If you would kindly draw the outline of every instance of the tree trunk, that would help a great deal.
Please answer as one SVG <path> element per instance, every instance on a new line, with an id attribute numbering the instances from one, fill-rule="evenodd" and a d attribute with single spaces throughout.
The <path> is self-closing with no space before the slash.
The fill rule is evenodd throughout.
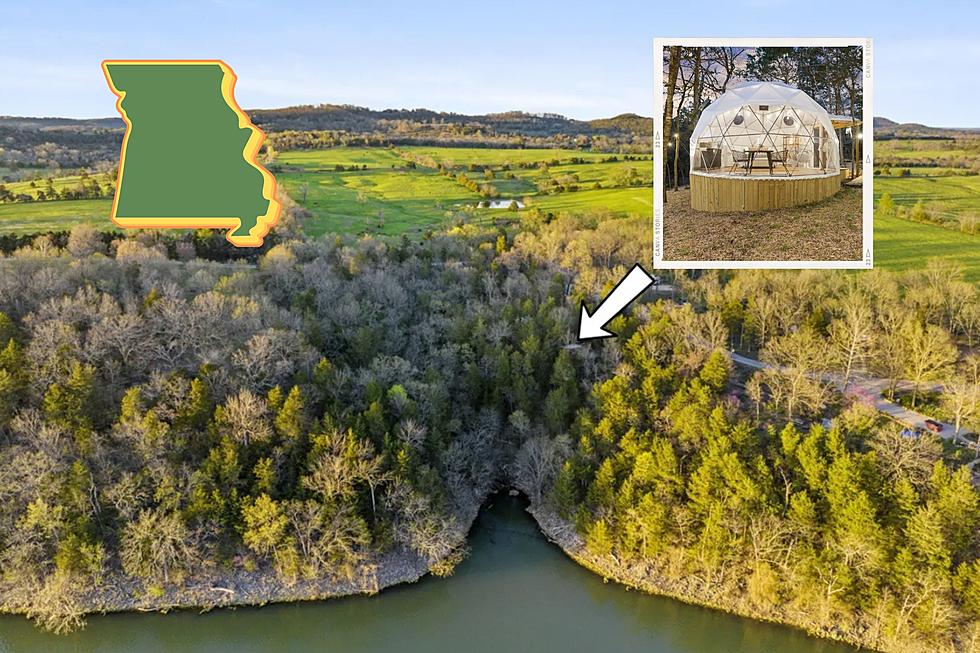
<path id="1" fill-rule="evenodd" d="M 673 101 L 680 64 L 681 52 L 681 46 L 671 46 L 669 49 L 669 59 L 666 86 L 666 93 L 664 113 L 664 120 L 662 133 L 661 146 L 664 151 L 666 151 L 666 145 L 671 137 L 672 131 Z M 664 186 L 664 200 L 666 201 L 667 182 L 665 177 Z M 664 175 L 666 178 L 666 165 Z"/>
<path id="2" fill-rule="evenodd" d="M 694 61 L 695 59 L 693 78 L 692 82 L 693 88 L 692 90 L 694 103 L 692 117 L 692 122 L 696 123 L 701 107 L 703 88 L 703 81 L 701 68 L 702 66 L 702 48 L 694 48 Z"/>
<path id="3" fill-rule="evenodd" d="M 704 79 L 702 69 L 702 47 L 694 48 L 694 67 L 692 83 L 692 88 L 693 110 L 690 118 L 692 129 L 700 117 L 703 95 Z M 679 157 L 679 139 L 675 139 L 675 162 Z M 678 181 L 678 173 L 677 166 L 675 163 L 675 190 L 677 189 Z"/>
<path id="4" fill-rule="evenodd" d="M 851 128 L 851 133 L 852 139 L 851 148 L 852 152 L 851 173 L 852 178 L 856 177 L 857 165 L 856 161 L 857 155 L 857 135 L 856 124 L 854 118 L 855 108 L 854 91 L 852 87 L 849 87 L 848 92 L 850 104 Z"/>
<path id="5" fill-rule="evenodd" d="M 842 392 L 846 392 L 850 379 L 853 362 L 855 354 L 856 343 L 852 340 L 851 347 L 849 348 L 842 386 Z"/>
<path id="6" fill-rule="evenodd" d="M 673 190 L 677 192 L 679 183 L 679 173 L 678 169 L 679 161 L 679 138 L 674 138 L 674 147 L 673 170 Z"/>

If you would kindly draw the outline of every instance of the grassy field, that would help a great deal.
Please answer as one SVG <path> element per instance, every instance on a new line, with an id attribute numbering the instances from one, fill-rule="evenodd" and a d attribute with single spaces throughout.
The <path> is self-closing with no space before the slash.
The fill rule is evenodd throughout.
<path id="1" fill-rule="evenodd" d="M 611 156 L 611 154 L 576 150 L 546 149 L 511 149 L 430 147 L 419 146 L 403 148 L 407 151 L 420 156 L 428 156 L 439 162 L 450 162 L 456 166 L 472 164 L 498 166 L 508 163 L 513 164 L 545 162 L 555 161 L 566 162 L 571 158 L 579 158 L 589 162 L 601 161 Z"/>
<path id="2" fill-rule="evenodd" d="M 361 166 L 365 165 L 371 168 L 390 168 L 399 166 L 404 163 L 392 150 L 381 148 L 345 147 L 317 150 L 303 150 L 283 152 L 278 155 L 276 163 L 286 166 L 299 166 L 312 171 L 317 170 L 332 171 L 335 165 L 349 166 L 354 165 Z"/>
<path id="3" fill-rule="evenodd" d="M 47 186 L 46 177 L 42 179 L 5 183 L 6 188 L 13 194 L 26 194 L 36 198 L 39 191 L 44 191 Z M 61 177 L 53 177 L 52 186 L 56 191 L 61 192 L 67 189 L 71 189 L 81 186 L 82 178 L 79 174 Z M 95 180 L 104 188 L 114 187 L 115 178 L 107 173 L 90 175 L 90 180 Z"/>
<path id="4" fill-rule="evenodd" d="M 890 216 L 875 215 L 874 254 L 875 265 L 888 269 L 903 270 L 923 267 L 925 258 L 939 258 L 952 261 L 963 268 L 968 279 L 980 283 L 980 237 L 964 234 L 936 225 L 918 223 Z"/>
<path id="5" fill-rule="evenodd" d="M 954 140 L 918 139 L 906 139 L 902 138 L 876 141 L 875 146 L 876 159 L 894 158 L 899 159 L 942 158 L 966 154 L 968 150 Z"/>
<path id="6" fill-rule="evenodd" d="M 980 176 L 941 176 L 934 170 L 932 175 L 928 174 L 932 168 L 913 169 L 914 174 L 909 177 L 879 175 L 874 178 L 874 193 L 876 201 L 885 193 L 889 193 L 896 204 L 910 206 L 921 200 L 932 209 L 937 211 L 947 218 L 954 219 L 957 214 L 965 212 L 980 212 Z"/>
<path id="7" fill-rule="evenodd" d="M 109 229 L 116 228 L 109 220 L 112 200 L 101 199 L 99 200 L 73 200 L 25 203 L 0 204 L 0 234 L 6 233 L 23 234 L 40 232 L 68 230 L 79 223 L 90 223 Z"/>
<path id="8" fill-rule="evenodd" d="M 310 212 L 303 225 L 308 234 L 349 233 L 417 234 L 462 220 L 481 223 L 509 217 L 505 209 L 477 208 L 484 196 L 456 182 L 454 177 L 461 172 L 478 184 L 492 187 L 496 200 L 515 199 L 546 212 L 601 212 L 621 215 L 649 211 L 652 204 L 652 164 L 650 160 L 628 161 L 612 154 L 567 150 L 413 147 L 399 151 L 383 148 L 345 147 L 329 149 L 282 152 L 276 159 L 277 177 L 288 194 Z M 21 233 L 66 228 L 85 220 L 103 223 L 109 203 L 103 200 L 75 200 L 0 205 L 0 231 Z M 34 195 L 46 185 L 42 179 L 32 188 L 29 181 L 6 184 L 10 192 Z M 54 185 L 59 191 L 79 185 L 79 176 L 55 178 Z M 577 186 L 575 191 L 553 192 L 552 181 Z M 437 163 L 452 167 L 453 176 L 440 175 Z M 483 171 L 487 167 L 494 171 L 488 176 Z M 418 162 L 411 168 L 408 158 Z"/>
<path id="9" fill-rule="evenodd" d="M 290 196 L 310 211 L 303 225 L 309 235 L 377 233 L 418 235 L 428 228 L 438 228 L 460 220 L 483 223 L 514 218 L 510 211 L 473 208 L 484 198 L 425 164 L 409 168 L 406 157 L 450 165 L 480 184 L 490 184 L 503 200 L 514 198 L 528 203 L 528 207 L 555 213 L 649 214 L 652 206 L 652 161 L 610 161 L 610 154 L 563 150 L 414 147 L 398 150 L 353 147 L 280 153 L 277 178 Z M 980 283 L 980 238 L 936 226 L 883 216 L 876 217 L 875 264 L 898 270 L 922 265 L 923 255 L 948 258 L 966 267 L 968 277 Z M 874 179 L 876 199 L 888 191 L 899 205 L 911 205 L 920 200 L 951 215 L 965 211 L 980 211 L 980 176 L 940 176 L 942 168 L 913 168 L 913 177 L 879 176 Z M 110 200 L 73 200 L 29 203 L 0 204 L 0 232 L 21 234 L 66 229 L 84 221 L 109 228 Z M 540 191 L 551 179 L 572 178 L 580 190 L 547 194 Z M 641 186 L 615 187 L 631 167 Z M 56 179 L 58 189 L 78 185 L 78 176 Z M 918 157 L 931 151 L 907 149 Z M 483 173 L 484 166 L 494 171 L 491 179 Z M 21 183 L 7 184 L 20 192 Z"/>
<path id="10" fill-rule="evenodd" d="M 957 215 L 967 212 L 980 212 L 980 176 L 966 173 L 976 173 L 979 153 L 978 140 L 970 138 L 944 141 L 924 139 L 894 139 L 875 143 L 876 172 L 874 186 L 876 200 L 887 191 L 898 206 L 910 206 L 921 200 L 934 214 L 948 220 L 956 220 Z"/>
<path id="11" fill-rule="evenodd" d="M 622 215 L 650 210 L 652 203 L 652 174 L 650 161 L 610 161 L 614 155 L 573 150 L 534 150 L 467 148 L 411 147 L 395 150 L 356 147 L 280 153 L 276 163 L 281 169 L 277 176 L 291 197 L 311 212 L 303 227 L 311 236 L 326 233 L 418 233 L 462 219 L 473 223 L 508 217 L 504 209 L 475 208 L 485 197 L 455 182 L 454 176 L 461 173 L 478 184 L 492 187 L 498 200 L 518 200 L 543 211 L 608 212 Z M 543 193 L 549 178 L 575 184 L 579 190 L 556 193 Z M 631 170 L 637 186 L 617 187 Z M 452 177 L 438 173 L 439 164 L 454 171 Z"/>
<path id="12" fill-rule="evenodd" d="M 308 235 L 317 236 L 326 233 L 384 233 L 389 234 L 418 233 L 447 223 L 447 213 L 454 205 L 476 203 L 480 197 L 433 170 L 404 168 L 406 162 L 390 150 L 374 148 L 337 148 L 328 150 L 285 152 L 278 157 L 277 164 L 283 168 L 276 176 L 288 194 L 313 214 L 302 224 Z M 336 166 L 358 166 L 357 170 L 337 170 Z"/>
<path id="13" fill-rule="evenodd" d="M 531 206 L 550 212 L 609 212 L 617 214 L 640 213 L 646 212 L 652 216 L 653 198 L 653 190 L 651 186 L 582 191 L 537 197 L 532 199 Z"/>

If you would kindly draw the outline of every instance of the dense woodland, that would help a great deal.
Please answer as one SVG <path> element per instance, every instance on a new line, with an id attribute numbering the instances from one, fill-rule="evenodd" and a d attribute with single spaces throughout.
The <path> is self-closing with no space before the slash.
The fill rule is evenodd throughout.
<path id="1" fill-rule="evenodd" d="M 0 117 L 0 168 L 45 168 L 51 170 L 89 168 L 114 165 L 117 160 L 124 130 L 120 119 L 76 120 L 53 118 L 26 118 Z M 13 175 L 0 175 L 0 181 L 7 177 L 14 181 Z"/>
<path id="2" fill-rule="evenodd" d="M 502 265 L 509 237 L 497 232 L 435 236 L 423 241 L 294 241 L 269 249 L 256 268 L 234 264 L 172 261 L 154 235 L 116 240 L 108 250 L 99 234 L 79 227 L 62 250 L 43 237 L 7 258 L 0 298 L 3 327 L 0 487 L 6 500 L 0 512 L 0 559 L 5 607 L 27 611 L 55 630 L 74 627 L 86 603 L 87 590 L 138 578 L 140 594 L 163 596 L 169 587 L 220 566 L 246 574 L 271 570 L 287 584 L 308 577 L 346 578 L 364 572 L 373 553 L 402 547 L 428 560 L 435 571 L 456 559 L 451 534 L 458 510 L 479 505 L 498 479 L 507 440 L 532 425 L 539 397 L 550 392 L 554 367 L 571 363 L 556 353 L 568 337 L 563 281 L 553 270 L 514 258 Z"/>
<path id="3" fill-rule="evenodd" d="M 438 145 L 488 147 L 589 148 L 610 151 L 650 151 L 652 144 L 652 119 L 630 114 L 589 121 L 574 120 L 557 114 L 531 114 L 517 111 L 476 116 L 434 111 L 426 109 L 378 111 L 356 106 L 323 104 L 316 106 L 303 106 L 250 112 L 258 126 L 274 134 L 270 142 L 277 149 L 312 149 L 341 145 Z"/>
<path id="4" fill-rule="evenodd" d="M 975 642 L 980 605 L 979 497 L 963 464 L 973 453 L 925 434 L 907 438 L 868 407 L 857 380 L 871 374 L 890 380 L 896 393 L 943 387 L 943 410 L 965 430 L 979 426 L 978 398 L 980 311 L 977 288 L 940 264 L 907 274 L 743 271 L 679 276 L 676 300 L 648 298 L 611 325 L 618 339 L 581 345 L 573 339 L 578 302 L 604 294 L 631 264 L 650 255 L 642 220 L 542 216 L 528 210 L 515 230 L 460 227 L 422 239 L 286 239 L 262 255 L 256 266 L 170 258 L 158 233 L 119 237 L 110 243 L 79 227 L 63 249 L 42 238 L 2 261 L 0 337 L 0 557 L 3 604 L 58 630 L 77 627 L 94 592 L 117 586 L 151 600 L 202 575 L 274 576 L 285 585 L 311 578 L 347 579 L 370 572 L 379 552 L 408 550 L 445 574 L 464 552 L 450 535 L 493 489 L 512 483 L 575 526 L 600 564 L 639 562 L 685 582 L 695 598 L 723 590 L 793 622 L 792 607 L 806 607 L 820 623 L 841 623 L 842 635 L 859 641 L 874 626 L 882 646 Z M 753 375 L 731 364 L 732 347 L 776 365 Z"/>
<path id="5" fill-rule="evenodd" d="M 977 344 L 977 292 L 948 269 L 933 267 L 901 278 L 878 272 L 847 276 L 815 272 L 781 275 L 741 272 L 726 281 L 710 274 L 688 286 L 696 308 L 648 304 L 621 325 L 616 376 L 597 383 L 558 450 L 554 482 L 539 482 L 561 515 L 575 523 L 592 555 L 616 569 L 642 562 L 632 580 L 655 580 L 665 590 L 689 593 L 714 604 L 740 602 L 754 613 L 780 618 L 792 615 L 810 627 L 890 650 L 937 650 L 956 638 L 962 650 L 975 650 L 980 602 L 980 563 L 977 559 L 980 508 L 969 470 L 935 436 L 905 433 L 879 416 L 858 384 L 840 388 L 864 374 L 908 380 L 911 406 L 927 383 L 941 385 L 945 417 L 958 424 L 979 425 L 980 356 L 963 354 L 956 344 Z M 733 366 L 723 351 L 747 339 L 774 368 L 747 375 L 733 388 Z"/>

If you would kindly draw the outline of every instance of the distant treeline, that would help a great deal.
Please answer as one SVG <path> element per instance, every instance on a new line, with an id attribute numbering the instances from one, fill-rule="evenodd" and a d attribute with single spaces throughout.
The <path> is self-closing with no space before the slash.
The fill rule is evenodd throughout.
<path id="1" fill-rule="evenodd" d="M 901 140 L 908 140 L 913 138 L 916 140 L 921 140 L 944 141 L 955 142 L 956 139 L 950 136 L 936 135 L 918 135 L 912 136 L 887 132 L 882 133 L 880 134 L 876 132 L 874 135 L 876 141 Z"/>
<path id="2" fill-rule="evenodd" d="M 481 115 L 468 115 L 433 111 L 428 109 L 375 110 L 348 105 L 321 104 L 316 106 L 309 105 L 270 110 L 252 110 L 250 115 L 255 123 L 268 131 L 301 131 L 338 130 L 356 133 L 409 133 L 420 129 L 437 130 L 448 135 L 482 134 L 495 135 L 551 136 L 561 134 L 568 136 L 587 135 L 603 135 L 620 137 L 636 133 L 652 135 L 652 119 L 630 114 L 592 121 L 575 120 L 553 113 L 532 114 L 518 111 Z"/>
<path id="3" fill-rule="evenodd" d="M 342 145 L 430 145 L 480 147 L 504 147 L 579 148 L 609 151 L 648 151 L 652 149 L 652 119 L 632 114 L 590 121 L 575 120 L 556 114 L 534 114 L 515 112 L 481 115 L 467 115 L 439 112 L 426 109 L 400 110 L 376 110 L 345 105 L 319 105 L 248 111 L 253 121 L 270 136 L 268 143 L 277 149 L 312 149 Z M 124 130 L 119 119 L 75 120 L 55 118 L 0 118 L 0 168 L 85 168 L 117 160 Z"/>
<path id="4" fill-rule="evenodd" d="M 875 165 L 887 176 L 887 168 L 954 168 L 965 172 L 960 174 L 975 174 L 980 171 L 980 138 L 963 136 L 956 138 L 924 137 L 883 139 L 890 142 L 875 153 Z M 897 173 L 904 176 L 906 173 L 901 172 Z"/>
<path id="5" fill-rule="evenodd" d="M 85 123 L 49 126 L 47 120 L 3 119 L 0 123 L 0 167 L 15 168 L 68 168 L 91 167 L 100 162 L 115 161 L 118 157 L 124 130 L 102 126 L 98 121 L 94 126 Z"/>
<path id="6" fill-rule="evenodd" d="M 320 149 L 345 146 L 386 147 L 393 146 L 427 146 L 502 149 L 573 149 L 615 152 L 620 151 L 645 152 L 652 150 L 650 137 L 633 136 L 616 138 L 599 135 L 594 136 L 582 135 L 569 136 L 561 134 L 539 137 L 534 136 L 478 133 L 456 134 L 426 129 L 421 129 L 413 134 L 389 134 L 381 132 L 358 134 L 342 131 L 315 130 L 270 132 L 266 142 L 266 148 L 271 147 L 275 150 Z"/>
<path id="7" fill-rule="evenodd" d="M 278 231 L 270 232 L 261 248 L 238 248 L 228 243 L 221 230 L 201 229 L 195 231 L 157 230 L 143 230 L 125 233 L 100 231 L 85 225 L 70 230 L 51 231 L 44 233 L 20 234 L 0 233 L 0 255 L 9 256 L 19 251 L 33 250 L 39 252 L 64 250 L 88 254 L 114 252 L 121 248 L 133 251 L 139 250 L 141 257 L 153 259 L 187 260 L 198 258 L 211 261 L 254 263 L 267 251 L 282 239 Z"/>

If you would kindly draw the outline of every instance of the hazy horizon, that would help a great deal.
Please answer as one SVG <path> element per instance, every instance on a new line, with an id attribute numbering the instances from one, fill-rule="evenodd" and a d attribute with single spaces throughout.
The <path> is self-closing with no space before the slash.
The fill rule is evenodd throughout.
<path id="1" fill-rule="evenodd" d="M 194 2 L 177 0 L 164 6 L 117 6 L 97 0 L 82 7 L 70 2 L 21 3 L 4 8 L 5 21 L 0 26 L 0 82 L 5 90 L 0 114 L 13 116 L 86 118 L 114 116 L 114 98 L 105 83 L 99 64 L 105 58 L 223 58 L 239 76 L 236 94 L 241 106 L 277 108 L 326 102 L 380 108 L 413 107 L 472 115 L 518 110 L 530 113 L 556 113 L 582 121 L 628 113 L 653 115 L 652 42 L 655 36 L 850 36 L 875 38 L 875 115 L 940 127 L 977 127 L 975 69 L 951 64 L 980 56 L 980 44 L 972 33 L 980 12 L 975 6 L 957 4 L 924 13 L 914 2 L 867 3 L 850 7 L 845 21 L 836 12 L 816 12 L 804 21 L 781 22 L 796 5 L 786 0 L 747 0 L 736 12 L 719 13 L 718 4 L 688 4 L 680 8 L 655 8 L 646 3 L 624 2 L 602 7 L 574 1 L 527 4 L 506 0 L 489 7 L 437 1 L 403 4 L 317 6 L 301 2 L 275 4 L 274 12 L 257 0 Z M 906 20 L 914 9 L 916 21 Z"/>
<path id="2" fill-rule="evenodd" d="M 393 110 L 398 111 L 427 110 L 448 115 L 463 115 L 478 116 L 516 112 L 522 112 L 528 114 L 555 113 L 557 112 L 533 112 L 516 109 L 478 114 L 465 114 L 458 112 L 448 111 L 435 107 L 386 107 L 382 108 L 361 106 L 331 102 L 312 103 L 314 105 L 348 106 L 375 111 Z M 33 116 L 0 114 L 0 118 L 39 119 L 64 119 L 86 121 L 113 119 L 122 122 L 121 118 L 117 115 L 76 117 L 53 115 L 37 115 Z M 890 117 L 878 114 L 873 118 L 890 120 L 898 124 L 909 123 L 923 124 L 928 127 L 944 129 L 963 129 L 967 130 L 980 129 L 980 125 L 961 125 L 945 126 L 935 125 L 921 120 L 901 121 L 894 120 Z M 620 114 L 583 119 L 563 115 L 564 118 L 585 122 L 592 120 L 612 118 L 629 114 L 638 116 L 642 118 L 650 118 L 652 116 L 634 112 L 627 112 L 627 114 Z M 306 105 L 291 105 L 279 107 L 250 107 L 243 109 L 247 112 L 252 111 L 264 111 L 288 109 Z"/>

